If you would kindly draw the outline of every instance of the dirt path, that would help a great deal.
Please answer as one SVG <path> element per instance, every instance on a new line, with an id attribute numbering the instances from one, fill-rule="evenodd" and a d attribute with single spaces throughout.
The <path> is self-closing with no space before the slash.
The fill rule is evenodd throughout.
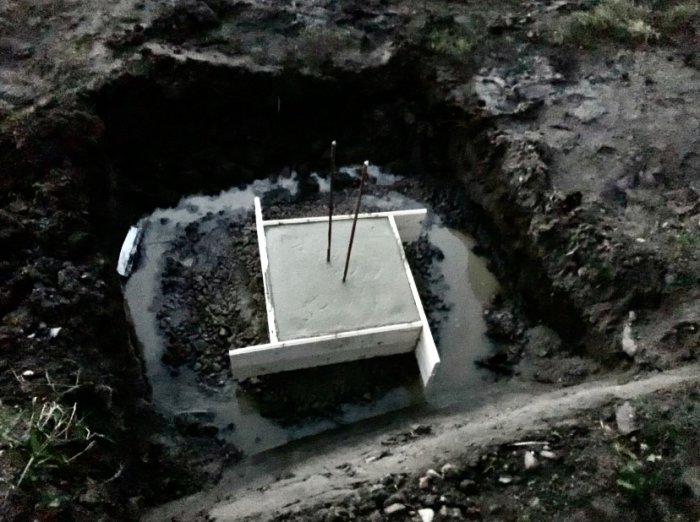
<path id="1" fill-rule="evenodd" d="M 698 380 L 700 365 L 691 365 L 619 385 L 616 377 L 535 395 L 531 393 L 511 393 L 492 403 L 470 411 L 444 412 L 429 416 L 406 416 L 400 424 L 369 429 L 353 428 L 355 433 L 348 435 L 341 432 L 301 443 L 283 454 L 271 452 L 245 462 L 226 473 L 218 485 L 210 490 L 161 506 L 146 515 L 143 520 L 156 522 L 176 517 L 188 520 L 205 511 L 219 521 L 249 519 L 264 520 L 292 506 L 297 509 L 314 504 L 334 501 L 349 495 L 357 487 L 380 479 L 388 473 L 415 472 L 458 457 L 467 448 L 489 445 L 519 438 L 531 431 L 545 428 L 549 424 L 574 416 L 580 411 L 594 408 L 613 399 L 631 399 Z"/>

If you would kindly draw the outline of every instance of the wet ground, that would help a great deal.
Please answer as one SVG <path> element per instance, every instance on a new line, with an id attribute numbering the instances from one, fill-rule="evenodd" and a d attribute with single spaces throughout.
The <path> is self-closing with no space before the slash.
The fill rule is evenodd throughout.
<path id="1" fill-rule="evenodd" d="M 159 312 L 166 303 L 177 302 L 178 296 L 163 290 L 162 275 L 176 240 L 196 222 L 199 234 L 215 236 L 224 221 L 239 220 L 248 224 L 254 196 L 296 199 L 299 195 L 299 182 L 295 174 L 257 182 L 242 188 L 235 188 L 213 197 L 195 196 L 186 198 L 175 208 L 157 210 L 139 223 L 146 230 L 141 244 L 139 265 L 125 285 L 126 301 L 136 336 L 140 343 L 156 407 L 168 417 L 175 417 L 176 423 L 198 425 L 198 429 L 218 434 L 249 455 L 285 444 L 289 441 L 368 418 L 426 404 L 428 408 L 441 407 L 484 392 L 483 384 L 494 379 L 488 371 L 478 369 L 474 362 L 489 354 L 493 344 L 485 335 L 484 308 L 498 291 L 498 282 L 486 267 L 485 259 L 473 254 L 474 240 L 461 232 L 443 226 L 439 215 L 430 211 L 424 227 L 422 249 L 409 244 L 408 254 L 429 312 L 442 362 L 432 386 L 424 393 L 413 357 L 389 357 L 368 361 L 377 371 L 360 395 L 339 395 L 330 409 L 309 407 L 287 415 L 282 422 L 259 408 L 248 382 L 243 390 L 229 375 L 225 348 L 218 345 L 212 372 L 199 361 L 192 364 L 174 364 L 167 356 L 169 326 L 191 312 L 169 304 L 167 322 L 159 321 Z M 372 168 L 373 186 L 364 199 L 364 210 L 397 210 L 426 207 L 425 203 L 391 189 L 403 179 Z M 194 270 L 206 263 L 214 263 L 221 241 L 202 242 L 193 256 L 183 255 L 182 266 Z M 234 297 L 218 296 L 224 300 L 236 302 L 244 309 L 242 323 L 249 323 L 253 316 L 266 321 L 260 298 L 241 298 L 239 288 Z M 326 179 L 313 175 L 321 190 L 305 205 L 323 213 L 327 195 Z M 226 337 L 238 341 L 235 331 L 246 327 L 233 319 L 226 327 Z M 304 381 L 298 385 L 312 390 L 313 374 L 295 372 Z M 258 264 L 257 244 L 246 243 L 249 257 Z M 394 380 L 390 376 L 397 361 L 406 375 Z M 337 365 L 346 379 L 356 368 L 351 364 Z M 262 296 L 261 282 L 253 277 L 252 293 L 257 289 Z M 263 330 L 255 341 L 265 342 Z M 352 169 L 342 169 L 346 175 L 352 176 Z M 316 390 L 305 401 L 314 401 Z M 237 257 L 243 257 L 242 251 L 232 253 Z M 344 387 L 336 382 L 333 387 Z"/>
<path id="2" fill-rule="evenodd" d="M 211 413 L 193 410 L 178 417 L 180 437 L 151 410 L 150 377 L 159 412 L 169 395 L 213 402 L 227 384 L 224 346 L 232 335 L 245 345 L 256 341 L 254 282 L 246 272 L 258 262 L 254 254 L 230 264 L 231 243 L 219 252 L 210 245 L 227 236 L 250 253 L 246 219 L 212 213 L 181 229 L 159 221 L 152 226 L 151 261 L 164 254 L 171 297 L 186 273 L 198 274 L 184 297 L 209 303 L 221 286 L 240 289 L 237 306 L 191 307 L 166 299 L 131 309 L 133 316 L 157 316 L 152 339 L 166 337 L 162 352 L 151 352 L 146 374 L 128 339 L 121 289 L 114 268 L 119 242 L 129 225 L 156 208 L 174 206 L 183 195 L 216 192 L 292 164 L 302 174 L 323 165 L 329 135 L 343 143 L 344 163 L 368 157 L 401 173 L 427 176 L 445 188 L 441 202 L 398 188 L 418 204 L 430 200 L 445 224 L 471 228 L 514 302 L 503 302 L 488 315 L 487 325 L 504 343 L 484 363 L 525 388 L 518 426 L 501 429 L 514 415 L 475 370 L 453 395 L 447 374 L 445 389 L 429 400 L 490 406 L 481 418 L 468 413 L 438 421 L 431 432 L 444 429 L 445 445 L 435 445 L 426 428 L 406 425 L 420 405 L 397 410 L 392 419 L 405 421 L 398 434 L 382 431 L 350 452 L 342 435 L 324 447 L 312 436 L 308 455 L 319 457 L 304 473 L 290 467 L 292 443 L 281 448 L 279 473 L 246 461 L 227 471 L 235 486 L 246 468 L 264 476 L 237 498 L 269 520 L 272 500 L 281 508 L 316 493 L 299 483 L 316 484 L 317 491 L 352 496 L 368 460 L 384 455 L 384 442 L 403 441 L 405 448 L 377 461 L 367 480 L 409 473 L 412 486 L 440 451 L 463 453 L 465 442 L 488 445 L 499 435 L 518 441 L 524 430 L 551 416 L 554 403 L 537 390 L 581 383 L 593 375 L 614 372 L 605 388 L 589 382 L 591 393 L 609 394 L 624 388 L 647 389 L 647 380 L 667 388 L 675 367 L 688 365 L 700 355 L 700 190 L 697 185 L 700 14 L 694 1 L 644 1 L 616 22 L 624 28 L 651 30 L 648 41 L 626 40 L 614 26 L 576 42 L 559 38 L 572 21 L 600 18 L 600 9 L 632 1 L 435 2 L 170 0 L 157 2 L 19 0 L 0 4 L 0 386 L 6 418 L 29 430 L 34 407 L 55 401 L 67 409 L 76 405 L 90 432 L 103 434 L 88 451 L 69 461 L 84 445 L 57 447 L 58 466 L 26 467 L 34 447 L 2 441 L 0 519 L 137 520 L 144 508 L 211 486 L 229 463 L 213 434 L 233 437 L 239 427 L 213 423 Z M 620 466 L 609 468 L 610 452 L 595 451 L 596 436 L 563 430 L 581 450 L 562 466 L 539 466 L 542 480 L 488 484 L 496 475 L 468 475 L 488 494 L 479 516 L 471 502 L 433 507 L 437 521 L 458 509 L 481 518 L 578 519 L 665 518 L 663 495 L 700 498 L 693 481 L 636 493 L 639 517 L 616 497 L 628 494 L 629 468 L 647 457 L 631 438 L 604 440 Z M 356 366 L 366 380 L 342 381 L 342 369 L 328 367 L 311 378 L 321 389 L 347 383 L 327 404 L 308 403 L 296 377 L 266 379 L 241 391 L 240 408 L 276 426 L 281 440 L 301 424 L 333 427 L 349 410 L 366 412 L 396 390 L 411 389 L 409 359 L 383 368 Z M 592 504 L 593 515 L 542 509 L 586 458 L 597 465 L 576 476 L 576 505 Z M 435 234 L 412 249 L 429 290 L 440 288 Z M 403 514 L 386 514 L 381 504 L 367 517 L 408 518 L 450 489 L 407 491 Z M 186 326 L 188 309 L 196 309 L 203 331 L 176 347 L 161 324 L 167 318 Z M 452 322 L 441 292 L 425 298 L 437 333 Z M 192 519 L 233 492 L 231 481 L 208 494 L 212 502 L 191 504 Z M 299 478 L 278 497 L 269 482 L 294 472 Z M 284 215 L 287 193 L 270 194 L 266 206 Z M 506 492 L 523 500 L 501 512 L 494 500 Z M 587 404 L 585 394 L 567 398 L 572 418 Z M 690 412 L 698 397 L 680 395 L 677 410 Z M 247 326 L 235 333 L 217 325 L 227 317 Z M 303 216 L 319 206 L 307 199 L 293 210 Z M 658 424 L 661 434 L 675 430 L 661 410 Z M 674 441 L 668 439 L 662 462 L 673 462 Z M 336 498 L 345 514 L 355 516 L 351 502 Z M 599 485 L 616 498 L 600 504 Z M 328 473 L 345 476 L 346 482 L 323 482 Z M 378 488 L 385 493 L 400 485 L 389 479 Z M 466 194 L 457 205 L 452 198 L 456 185 Z M 171 246 L 158 255 L 160 233 Z M 344 452 L 329 469 L 330 451 Z M 493 465 L 516 465 L 502 454 Z M 654 461 L 642 464 L 654 479 Z M 227 511 L 232 518 L 240 514 L 237 503 Z M 228 265 L 230 278 L 215 278 Z M 591 415 L 594 430 L 606 429 Z M 403 395 L 396 408 L 414 399 Z"/>

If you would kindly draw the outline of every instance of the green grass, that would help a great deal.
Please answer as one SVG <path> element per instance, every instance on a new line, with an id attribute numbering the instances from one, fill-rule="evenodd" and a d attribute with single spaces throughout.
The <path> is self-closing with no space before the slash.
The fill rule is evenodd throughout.
<path id="1" fill-rule="evenodd" d="M 610 41 L 630 45 L 644 45 L 660 41 L 682 31 L 697 33 L 700 19 L 700 2 L 693 0 L 678 1 L 674 0 L 601 0 L 593 9 L 585 11 L 577 11 L 555 22 L 551 29 L 552 38 L 555 43 L 564 44 L 571 44 L 583 47 L 594 47 Z"/>
<path id="2" fill-rule="evenodd" d="M 648 43 L 659 38 L 658 32 L 650 24 L 651 9 L 646 6 L 637 3 L 632 0 L 604 0 L 590 11 L 580 11 L 563 18 L 552 34 L 556 43 L 566 43 L 588 47 L 593 47 L 604 41 L 609 40 L 630 44 Z"/>
<path id="3" fill-rule="evenodd" d="M 454 58 L 461 58 L 473 51 L 478 41 L 478 35 L 474 32 L 457 30 L 452 28 L 450 29 L 435 29 L 428 34 L 428 48 L 434 52 Z"/>
<path id="4" fill-rule="evenodd" d="M 625 493 L 634 498 L 644 498 L 654 490 L 658 482 L 657 472 L 649 470 L 641 460 L 631 451 L 624 447 L 619 443 L 615 443 L 614 448 L 621 457 L 623 461 L 622 465 L 618 468 L 618 477 L 616 483 L 619 488 Z"/>
<path id="5" fill-rule="evenodd" d="M 30 408 L 10 408 L 0 404 L 0 447 L 13 464 L 9 473 L 15 477 L 3 477 L 4 482 L 10 482 L 10 488 L 18 488 L 24 485 L 38 483 L 53 471 L 64 471 L 69 474 L 69 468 L 74 461 L 94 447 L 96 440 L 102 436 L 91 431 L 77 413 L 77 404 L 70 407 L 63 406 L 54 401 L 40 402 L 35 398 Z"/>

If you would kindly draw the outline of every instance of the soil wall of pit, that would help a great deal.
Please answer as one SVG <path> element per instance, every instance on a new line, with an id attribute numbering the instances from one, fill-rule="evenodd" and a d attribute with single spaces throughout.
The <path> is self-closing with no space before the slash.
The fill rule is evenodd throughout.
<path id="1" fill-rule="evenodd" d="M 593 300 L 592 293 L 579 293 L 572 287 L 558 287 L 548 259 L 569 247 L 573 227 L 560 226 L 549 236 L 530 233 L 534 216 L 547 214 L 548 203 L 561 220 L 577 208 L 576 200 L 550 198 L 545 155 L 535 146 L 493 133 L 490 120 L 480 117 L 477 106 L 457 106 L 440 100 L 430 66 L 407 54 L 380 68 L 358 72 L 328 71 L 323 76 L 291 71 L 246 68 L 151 57 L 134 72 L 119 76 L 67 103 L 39 108 L 28 118 L 6 123 L 0 136 L 0 226 L 0 276 L 3 280 L 0 308 L 3 318 L 0 342 L 5 354 L 5 368 L 46 370 L 55 382 L 73 383 L 80 374 L 80 386 L 60 400 L 76 401 L 94 426 L 114 442 L 100 444 L 92 459 L 65 480 L 87 484 L 87 477 L 108 479 L 123 465 L 124 472 L 104 487 L 107 498 L 143 497 L 149 503 L 180 495 L 202 483 L 199 475 L 174 471 L 179 463 L 188 466 L 198 447 L 187 440 L 171 445 L 157 436 L 168 428 L 148 407 L 149 392 L 138 354 L 130 347 L 115 266 L 119 246 L 127 227 L 153 208 L 174 205 L 184 195 L 199 192 L 211 193 L 291 168 L 299 173 L 302 192 L 310 172 L 327 168 L 328 142 L 339 141 L 339 164 L 349 164 L 368 159 L 402 175 L 419 175 L 436 186 L 434 208 L 447 208 L 446 224 L 473 232 L 490 254 L 496 272 L 526 299 L 532 312 L 543 316 L 569 338 L 579 338 L 590 323 L 584 312 Z M 26 404 L 37 394 L 51 391 L 47 382 L 40 380 L 18 387 L 11 372 L 1 372 L 0 385 L 7 400 Z M 639 264 L 617 273 L 631 294 L 620 297 L 628 301 L 653 297 L 633 288 Z M 29 334 L 59 325 L 63 332 L 55 338 Z M 533 181 L 525 189 L 513 181 L 524 169 Z M 115 517 L 125 516 L 128 507 L 114 504 Z M 35 502 L 31 492 L 18 496 L 17 502 Z M 151 473 L 155 462 L 163 474 Z"/>

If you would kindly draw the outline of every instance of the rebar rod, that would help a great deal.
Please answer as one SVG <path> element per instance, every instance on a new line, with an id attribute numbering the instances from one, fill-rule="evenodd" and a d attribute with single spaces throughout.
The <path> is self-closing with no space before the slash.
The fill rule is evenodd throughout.
<path id="1" fill-rule="evenodd" d="M 336 168 L 335 158 L 337 142 L 334 140 L 331 145 L 331 170 L 329 176 L 329 210 L 328 233 L 328 240 L 326 261 L 330 264 L 331 254 L 332 230 L 332 223 L 334 207 L 333 180 Z"/>
<path id="2" fill-rule="evenodd" d="M 343 277 L 343 282 L 346 281 L 350 258 L 354 239 L 361 201 L 365 180 L 367 176 L 367 170 L 369 165 L 369 161 L 365 161 L 362 170 L 358 195 L 356 203 L 355 212 L 351 232 L 347 253 Z"/>

